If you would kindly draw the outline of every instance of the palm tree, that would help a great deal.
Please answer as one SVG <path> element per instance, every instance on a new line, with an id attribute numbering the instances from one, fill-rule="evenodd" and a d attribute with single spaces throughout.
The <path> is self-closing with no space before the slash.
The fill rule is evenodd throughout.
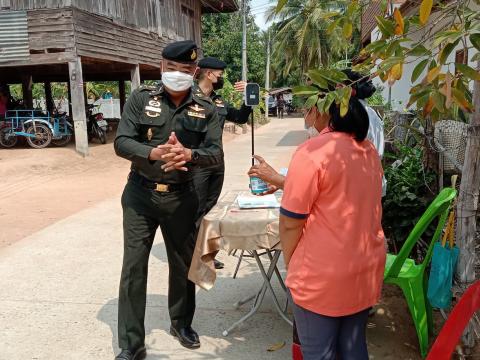
<path id="1" fill-rule="evenodd" d="M 321 66 L 326 66 L 332 61 L 337 61 L 352 45 L 346 41 L 337 28 L 331 33 L 327 33 L 328 26 L 333 22 L 333 18 L 345 8 L 346 1 L 338 1 L 334 3 L 315 0 L 289 0 L 279 13 L 276 12 L 276 6 L 272 6 L 267 12 L 266 21 L 277 21 L 273 26 L 273 30 L 276 34 L 274 38 L 273 68 L 282 69 L 284 78 L 294 69 L 299 68 L 303 74 L 309 69 Z"/>

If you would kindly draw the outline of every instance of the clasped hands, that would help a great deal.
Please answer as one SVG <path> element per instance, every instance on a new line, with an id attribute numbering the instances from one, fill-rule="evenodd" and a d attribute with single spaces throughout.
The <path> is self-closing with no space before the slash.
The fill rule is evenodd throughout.
<path id="1" fill-rule="evenodd" d="M 172 132 L 167 142 L 152 149 L 149 156 L 149 160 L 160 160 L 165 162 L 161 167 L 165 172 L 169 172 L 175 170 L 188 171 L 188 168 L 184 165 L 188 162 L 192 160 L 192 150 L 184 147 L 179 141 L 176 136 L 174 132 Z"/>

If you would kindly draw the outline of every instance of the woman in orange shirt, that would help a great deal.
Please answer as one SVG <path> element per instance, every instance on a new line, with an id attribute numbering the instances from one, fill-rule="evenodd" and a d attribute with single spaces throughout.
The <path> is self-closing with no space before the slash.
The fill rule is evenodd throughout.
<path id="1" fill-rule="evenodd" d="M 304 360 L 334 359 L 338 356 L 343 360 L 368 359 L 365 333 L 369 309 L 378 302 L 381 292 L 385 260 L 384 236 L 381 224 L 382 209 L 381 204 L 383 170 L 376 148 L 366 138 L 369 126 L 368 113 L 354 95 L 350 101 L 348 112 L 342 119 L 339 107 L 334 103 L 326 114 L 321 114 L 315 106 L 306 113 L 306 119 L 321 133 L 299 146 L 291 161 L 285 182 L 280 221 L 280 237 L 288 270 L 286 283 L 290 290 L 294 304 L 294 314 Z"/>

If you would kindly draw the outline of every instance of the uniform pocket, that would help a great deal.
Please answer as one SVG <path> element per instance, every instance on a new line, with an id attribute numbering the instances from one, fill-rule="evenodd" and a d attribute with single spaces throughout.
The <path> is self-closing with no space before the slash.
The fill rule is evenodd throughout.
<path id="1" fill-rule="evenodd" d="M 166 141 L 165 138 L 169 132 L 164 130 L 166 122 L 166 117 L 159 114 L 155 117 L 149 116 L 145 113 L 139 118 L 140 128 L 140 133 L 141 139 L 143 143 L 153 145 L 155 146 L 159 144 L 163 141 Z"/>
<path id="2" fill-rule="evenodd" d="M 198 148 L 204 139 L 208 128 L 207 120 L 204 118 L 199 118 L 186 115 L 181 119 L 181 125 L 183 129 L 182 134 L 176 134 L 181 137 L 180 141 L 187 147 L 192 148 Z"/>
<path id="3" fill-rule="evenodd" d="M 182 127 L 188 131 L 203 133 L 206 133 L 208 128 L 207 120 L 204 118 L 199 118 L 195 117 L 186 115 L 182 120 Z"/>

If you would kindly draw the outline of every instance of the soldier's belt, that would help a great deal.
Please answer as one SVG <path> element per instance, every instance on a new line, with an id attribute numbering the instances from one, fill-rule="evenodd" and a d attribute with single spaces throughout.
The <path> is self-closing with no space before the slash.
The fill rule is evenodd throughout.
<path id="1" fill-rule="evenodd" d="M 146 188 L 159 192 L 171 192 L 184 190 L 191 186 L 191 182 L 171 184 L 167 184 L 157 183 L 150 180 L 133 171 L 129 175 L 129 180 L 130 180 Z"/>

